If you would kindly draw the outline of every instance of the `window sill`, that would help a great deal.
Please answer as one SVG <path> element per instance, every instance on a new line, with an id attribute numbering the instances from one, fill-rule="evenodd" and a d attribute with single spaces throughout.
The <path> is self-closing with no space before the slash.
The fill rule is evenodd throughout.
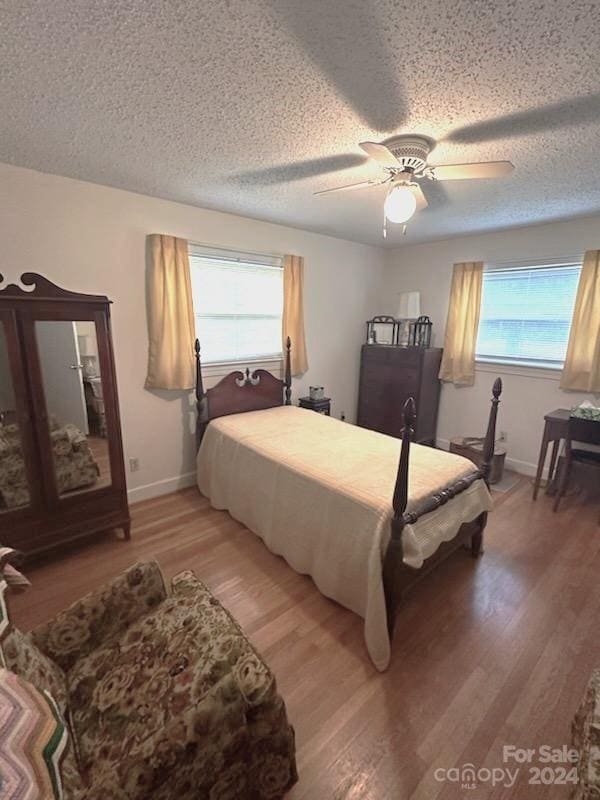
<path id="1" fill-rule="evenodd" d="M 222 377 L 234 371 L 239 370 L 243 371 L 247 366 L 251 371 L 259 368 L 263 368 L 269 371 L 274 371 L 281 370 L 282 366 L 282 356 L 260 359 L 249 359 L 236 361 L 214 362 L 202 364 L 202 373 L 203 377 Z"/>
<path id="2" fill-rule="evenodd" d="M 498 374 L 515 375 L 525 377 L 559 382 L 563 367 L 559 366 L 553 367 L 540 365 L 525 361 L 518 363 L 487 359 L 476 359 L 476 371 Z"/>

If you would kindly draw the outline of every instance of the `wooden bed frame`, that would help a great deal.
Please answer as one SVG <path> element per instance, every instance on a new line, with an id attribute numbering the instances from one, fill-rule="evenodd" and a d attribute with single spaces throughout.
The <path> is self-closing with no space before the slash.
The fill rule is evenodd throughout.
<path id="1" fill-rule="evenodd" d="M 483 534 L 487 521 L 487 513 L 483 513 L 471 522 L 462 525 L 453 539 L 440 545 L 434 554 L 425 560 L 421 568 L 417 569 L 407 566 L 403 560 L 402 532 L 406 524 L 413 524 L 422 516 L 435 510 L 466 489 L 480 478 L 488 482 L 494 450 L 497 414 L 503 382 L 498 377 L 493 384 L 492 397 L 481 467 L 440 492 L 429 497 L 416 508 L 407 512 L 410 445 L 413 437 L 416 412 L 414 399 L 409 397 L 404 406 L 401 450 L 393 498 L 393 515 L 391 523 L 391 536 L 383 564 L 383 579 L 386 601 L 388 631 L 392 637 L 396 612 L 403 598 L 411 588 L 459 547 L 466 545 L 474 559 L 482 553 Z M 199 447 L 208 423 L 217 417 L 291 404 L 291 342 L 288 336 L 286 344 L 284 379 L 280 380 L 264 369 L 231 372 L 214 386 L 205 391 L 202 379 L 199 340 L 195 342 L 196 369 L 197 443 Z"/>

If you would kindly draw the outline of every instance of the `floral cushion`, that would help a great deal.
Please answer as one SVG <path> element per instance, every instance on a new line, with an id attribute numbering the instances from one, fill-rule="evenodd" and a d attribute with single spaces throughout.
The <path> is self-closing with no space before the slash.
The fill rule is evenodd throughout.
<path id="1" fill-rule="evenodd" d="M 86 436 L 75 426 L 71 424 L 67 424 L 51 433 L 53 453 L 58 490 L 60 494 L 93 484 L 97 481 L 99 474 L 99 468 L 91 452 Z"/>
<path id="2" fill-rule="evenodd" d="M 234 621 L 201 582 L 188 572 L 173 580 L 172 595 L 161 603 L 159 608 L 134 622 L 126 631 L 87 653 L 68 672 L 69 695 L 74 727 L 79 741 L 82 764 L 96 793 L 102 787 L 102 797 L 129 800 L 206 798 L 210 800 L 273 800 L 282 796 L 296 779 L 293 732 L 287 721 L 283 700 L 277 695 L 274 678 Z"/>
<path id="3" fill-rule="evenodd" d="M 69 424 L 59 427 L 53 419 L 51 423 L 51 438 L 57 484 L 59 494 L 95 484 L 98 478 L 99 469 L 85 436 L 76 426 Z M 13 508 L 29 505 L 30 500 L 29 490 L 18 425 L 0 423 L 0 507 Z"/>
<path id="4" fill-rule="evenodd" d="M 69 714 L 67 691 L 65 676 L 61 668 L 49 659 L 34 646 L 30 636 L 13 628 L 2 644 L 6 667 L 27 680 L 39 689 L 51 695 L 55 701 L 62 716 L 68 720 Z M 71 741 L 63 760 L 61 769 L 65 800 L 76 800 L 85 797 L 84 786 L 76 760 L 75 743 Z"/>
<path id="5" fill-rule="evenodd" d="M 32 683 L 41 690 L 49 692 L 55 700 L 62 714 L 66 714 L 67 704 L 67 689 L 65 675 L 62 669 L 36 648 L 33 644 L 29 635 L 23 633 L 17 629 L 13 628 L 4 641 L 2 646 L 6 663 L 6 667 Z"/>
<path id="6" fill-rule="evenodd" d="M 593 672 L 581 704 L 574 719 L 572 729 L 574 746 L 579 752 L 579 761 L 578 768 L 579 782 L 572 795 L 573 800 L 600 800 L 600 668 Z"/>
<path id="7" fill-rule="evenodd" d="M 167 595 L 160 569 L 155 561 L 136 564 L 109 583 L 87 595 L 49 621 L 32 632 L 32 640 L 41 651 L 67 671 L 81 658 L 127 629 L 129 625 L 158 606 Z"/>
<path id="8" fill-rule="evenodd" d="M 6 430 L 17 426 L 3 426 L 0 422 L 0 508 L 14 508 L 29 504 L 29 493 L 25 470 L 25 466 L 19 439 L 14 436 Z"/>

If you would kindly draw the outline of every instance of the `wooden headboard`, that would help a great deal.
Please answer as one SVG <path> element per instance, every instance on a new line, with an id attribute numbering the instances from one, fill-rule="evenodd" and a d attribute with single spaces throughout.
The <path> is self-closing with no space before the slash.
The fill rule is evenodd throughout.
<path id="1" fill-rule="evenodd" d="M 257 369 L 252 372 L 247 368 L 244 372 L 238 370 L 230 373 L 220 380 L 214 387 L 204 390 L 201 371 L 200 344 L 197 338 L 195 342 L 196 374 L 196 401 L 197 411 L 196 442 L 199 447 L 207 425 L 212 419 L 227 415 L 271 408 L 283 405 L 291 405 L 291 341 L 288 336 L 286 344 L 284 380 L 277 378 L 267 370 Z"/>

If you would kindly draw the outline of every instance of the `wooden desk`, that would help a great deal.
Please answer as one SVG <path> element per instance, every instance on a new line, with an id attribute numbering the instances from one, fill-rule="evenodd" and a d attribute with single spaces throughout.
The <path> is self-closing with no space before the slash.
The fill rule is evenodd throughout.
<path id="1" fill-rule="evenodd" d="M 553 444 L 546 488 L 546 492 L 550 485 L 554 476 L 560 443 L 562 439 L 566 438 L 568 427 L 568 422 L 571 415 L 571 411 L 567 409 L 557 409 L 545 415 L 545 422 L 536 475 L 533 492 L 533 499 L 536 500 L 547 455 L 548 445 L 552 442 Z"/>

